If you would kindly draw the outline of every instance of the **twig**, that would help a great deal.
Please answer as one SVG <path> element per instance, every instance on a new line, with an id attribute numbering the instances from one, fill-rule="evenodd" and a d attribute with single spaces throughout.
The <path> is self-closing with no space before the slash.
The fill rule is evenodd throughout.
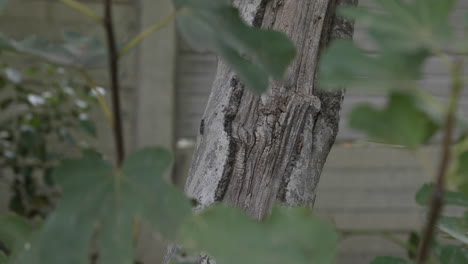
<path id="1" fill-rule="evenodd" d="M 176 16 L 177 12 L 173 12 L 173 13 L 164 18 L 160 21 L 144 30 L 128 43 L 121 49 L 119 55 L 120 57 L 124 56 L 133 48 L 150 35 L 155 32 L 161 29 L 166 25 L 172 21 L 173 21 Z"/>
<path id="2" fill-rule="evenodd" d="M 83 69 L 80 69 L 79 72 L 83 77 L 91 88 L 95 93 L 99 104 L 106 118 L 106 119 L 111 127 L 113 126 L 113 120 L 112 113 L 103 95 L 98 91 L 96 83 L 90 75 L 90 74 Z"/>
<path id="3" fill-rule="evenodd" d="M 104 0 L 104 25 L 106 33 L 108 46 L 109 62 L 109 69 L 111 80 L 112 105 L 113 107 L 113 129 L 115 141 L 116 149 L 116 153 L 117 165 L 119 166 L 122 164 L 125 154 L 124 144 L 123 127 L 121 116 L 120 98 L 119 91 L 119 80 L 118 76 L 119 70 L 118 65 L 119 57 L 118 52 L 113 25 L 112 12 L 112 0 Z"/>
<path id="4" fill-rule="evenodd" d="M 461 71 L 462 65 L 460 61 L 457 61 L 452 68 L 452 76 L 453 82 L 451 90 L 450 102 L 448 110 L 446 115 L 444 135 L 442 145 L 442 154 L 437 176 L 435 189 L 432 195 L 428 220 L 424 229 L 421 242 L 416 260 L 416 263 L 421 264 L 425 264 L 429 255 L 437 223 L 442 211 L 445 187 L 445 179 L 450 166 L 453 136 L 453 134 L 455 123 L 455 115 L 458 105 L 459 96 L 463 87 L 463 83 L 461 77 Z"/>
<path id="5" fill-rule="evenodd" d="M 89 17 L 95 21 L 99 23 L 102 23 L 103 21 L 102 17 L 101 17 L 97 14 L 91 9 L 84 5 L 74 0 L 58 0 L 60 1 L 68 6 L 85 15 Z"/>

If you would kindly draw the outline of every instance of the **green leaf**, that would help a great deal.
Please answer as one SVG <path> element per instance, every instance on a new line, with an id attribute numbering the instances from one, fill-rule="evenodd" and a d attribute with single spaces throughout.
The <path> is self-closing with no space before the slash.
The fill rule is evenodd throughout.
<path id="1" fill-rule="evenodd" d="M 394 52 L 388 49 L 384 50 L 378 55 L 368 54 L 359 48 L 350 40 L 338 40 L 333 42 L 322 57 L 320 67 L 320 87 L 327 89 L 342 89 L 345 87 L 349 88 L 390 90 L 391 89 L 407 89 L 413 86 L 416 80 L 420 79 L 422 75 L 422 70 L 424 63 L 429 56 L 428 52 L 424 50 L 420 50 L 410 53 Z"/>
<path id="2" fill-rule="evenodd" d="M 454 163 L 454 168 L 450 175 L 449 174 L 449 178 L 452 184 L 456 186 L 458 190 L 464 194 L 467 198 L 468 201 L 468 151 L 465 151 L 461 153 L 457 153 L 457 156 Z"/>
<path id="3" fill-rule="evenodd" d="M 377 257 L 369 264 L 412 264 L 413 262 L 401 258 L 385 256 L 379 256 L 381 257 Z"/>
<path id="4" fill-rule="evenodd" d="M 438 129 L 438 125 L 424 112 L 419 108 L 414 97 L 409 94 L 401 92 L 393 92 L 390 97 L 390 101 L 384 109 L 377 109 L 368 104 L 362 104 L 353 109 L 350 116 L 350 127 L 363 132 L 367 133 L 369 137 L 390 144 L 404 145 L 410 148 L 415 148 L 429 140 Z"/>
<path id="5" fill-rule="evenodd" d="M 407 242 L 408 247 L 407 250 L 407 255 L 409 259 L 414 259 L 416 258 L 417 250 L 419 246 L 420 242 L 420 237 L 418 232 L 413 231 L 409 234 Z"/>
<path id="6" fill-rule="evenodd" d="M 0 48 L 8 49 L 28 54 L 42 58 L 55 64 L 83 68 L 98 68 L 106 66 L 107 51 L 105 47 L 100 44 L 99 40 L 95 37 L 84 36 L 78 33 L 72 32 L 65 32 L 63 35 L 63 43 L 53 43 L 47 40 L 32 36 L 20 41 L 13 40 L 2 34 L 0 34 Z"/>
<path id="7" fill-rule="evenodd" d="M 271 217 L 261 222 L 257 222 L 238 209 L 217 205 L 204 211 L 182 227 L 180 234 L 180 241 L 189 249 L 207 252 L 215 258 L 217 262 L 225 264 L 267 264 L 302 263 L 327 264 L 333 261 L 336 251 L 338 238 L 332 226 L 312 215 L 309 208 L 283 208 L 279 207 L 274 209 Z"/>
<path id="8" fill-rule="evenodd" d="M 468 263 L 468 250 L 464 248 L 458 246 L 452 245 L 445 245 L 443 246 L 442 246 L 439 258 L 440 258 L 441 264 L 455 264 Z"/>
<path id="9" fill-rule="evenodd" d="M 12 215 L 10 216 L 0 216 L 0 240 L 9 250 L 14 252 L 20 249 L 25 248 L 26 243 L 29 243 L 31 235 L 33 231 L 31 226 L 24 218 L 17 216 Z"/>
<path id="10" fill-rule="evenodd" d="M 446 216 L 442 216 L 439 222 L 439 229 L 443 231 L 461 242 L 468 245 L 468 218 L 450 217 Z"/>
<path id="11" fill-rule="evenodd" d="M 444 199 L 444 203 L 448 205 L 454 205 L 468 207 L 468 196 L 462 193 L 458 192 L 449 191 L 445 191 Z M 430 204 L 431 196 L 434 190 L 435 186 L 435 184 L 430 183 L 432 184 L 425 184 L 418 190 L 416 194 L 415 199 L 418 204 L 422 206 L 426 206 Z"/>
<path id="12" fill-rule="evenodd" d="M 346 17 L 353 19 L 367 28 L 370 36 L 380 50 L 388 49 L 406 52 L 412 52 L 416 50 L 441 50 L 445 45 L 451 41 L 453 35 L 450 23 L 450 15 L 454 7 L 455 0 L 416 0 L 412 1 L 396 0 L 375 0 L 381 7 L 380 11 L 359 7 L 353 7 L 351 6 L 340 9 L 340 13 Z"/>
<path id="13" fill-rule="evenodd" d="M 413 262 L 401 258 L 386 256 L 379 256 L 381 257 L 377 257 L 369 264 L 412 264 Z"/>
<path id="14" fill-rule="evenodd" d="M 87 151 L 81 159 L 64 161 L 54 172 L 57 183 L 62 187 L 63 195 L 62 200 L 55 211 L 50 215 L 34 242 L 30 251 L 24 253 L 14 263 L 31 264 L 40 264 L 44 263 L 53 264 L 77 264 L 88 263 L 89 250 L 94 232 L 98 231 L 99 258 L 101 264 L 128 264 L 133 260 L 133 228 L 136 221 L 143 221 L 161 233 L 167 238 L 172 238 L 177 228 L 191 212 L 189 201 L 174 187 L 166 183 L 162 177 L 171 160 L 169 152 L 159 148 L 149 148 L 137 152 L 128 157 L 121 170 L 113 168 L 109 162 L 102 159 L 94 153 Z"/>
<path id="15" fill-rule="evenodd" d="M 0 252 L 0 264 L 7 264 L 8 259 L 6 255 L 1 250 Z"/>
<path id="16" fill-rule="evenodd" d="M 224 59 L 239 75 L 249 88 L 257 92 L 264 92 L 268 87 L 268 75 L 278 79 L 282 78 L 287 67 L 295 57 L 295 46 L 283 33 L 250 27 L 244 23 L 240 17 L 237 9 L 233 8 L 228 0 L 175 0 L 175 5 L 178 10 L 177 25 L 182 34 L 197 48 L 205 48 L 220 54 Z"/>

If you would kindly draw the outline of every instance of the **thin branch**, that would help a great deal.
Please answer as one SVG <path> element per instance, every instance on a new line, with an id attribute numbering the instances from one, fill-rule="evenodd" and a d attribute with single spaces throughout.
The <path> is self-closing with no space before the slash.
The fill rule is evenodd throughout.
<path id="1" fill-rule="evenodd" d="M 104 0 L 104 25 L 106 33 L 108 46 L 109 62 L 109 68 L 111 80 L 111 88 L 113 112 L 113 129 L 115 141 L 116 149 L 116 154 L 117 164 L 119 167 L 122 163 L 125 156 L 124 142 L 122 118 L 121 117 L 120 97 L 119 93 L 120 89 L 118 76 L 119 70 L 118 64 L 119 58 L 114 29 L 113 25 L 112 10 L 112 0 Z"/>
<path id="2" fill-rule="evenodd" d="M 173 13 L 164 18 L 160 21 L 149 27 L 143 31 L 139 34 L 122 48 L 119 54 L 120 57 L 124 56 L 132 49 L 146 38 L 152 34 L 153 33 L 161 29 L 175 19 L 177 12 L 173 12 Z"/>
<path id="3" fill-rule="evenodd" d="M 80 3 L 75 0 L 58 0 L 60 1 L 68 6 L 85 15 L 89 17 L 95 21 L 99 23 L 102 23 L 103 21 L 102 17 L 97 14 L 91 9 L 84 5 Z"/>
<path id="4" fill-rule="evenodd" d="M 112 125 L 113 127 L 113 119 L 111 110 L 104 97 L 97 88 L 96 82 L 94 80 L 90 75 L 90 74 L 83 69 L 78 70 L 80 73 L 94 92 L 96 95 L 99 104 L 104 114 L 106 119 L 111 127 Z"/>
<path id="5" fill-rule="evenodd" d="M 442 145 L 442 154 L 437 175 L 435 188 L 432 195 L 428 221 L 424 229 L 420 246 L 418 252 L 416 263 L 421 264 L 427 263 L 426 262 L 430 252 L 437 223 L 443 208 L 443 204 L 446 181 L 446 176 L 450 167 L 452 147 L 453 135 L 456 117 L 456 111 L 458 107 L 459 96 L 463 87 L 461 76 L 462 65 L 460 61 L 457 61 L 452 68 L 452 78 L 453 82 L 451 92 L 449 107 L 446 115 L 444 135 Z"/>

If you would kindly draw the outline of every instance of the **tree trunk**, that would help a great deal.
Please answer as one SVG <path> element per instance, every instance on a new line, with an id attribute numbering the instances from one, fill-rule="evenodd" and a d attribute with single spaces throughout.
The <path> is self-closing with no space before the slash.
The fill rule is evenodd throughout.
<path id="1" fill-rule="evenodd" d="M 185 187 L 186 194 L 198 202 L 198 209 L 202 209 L 216 202 L 225 202 L 243 209 L 257 220 L 268 215 L 276 201 L 291 206 L 307 205 L 312 208 L 316 195 L 316 189 L 322 169 L 338 131 L 339 114 L 344 92 L 324 92 L 319 89 L 317 83 L 317 70 L 319 55 L 331 39 L 351 37 L 354 28 L 351 23 L 335 16 L 336 6 L 343 4 L 357 4 L 357 0 L 233 0 L 233 4 L 239 8 L 241 15 L 246 22 L 254 26 L 281 31 L 287 34 L 297 46 L 297 57 L 287 71 L 283 81 L 271 81 L 269 93 L 261 96 L 256 95 L 247 90 L 228 66 L 220 61 L 210 97 L 201 124 L 196 150 Z M 166 256 L 166 262 L 179 250 L 173 245 Z"/>
<path id="2" fill-rule="evenodd" d="M 348 37 L 352 36 L 352 24 L 334 15 L 337 4 L 356 4 L 356 0 L 233 0 L 245 21 L 255 26 L 284 32 L 293 40 L 297 48 L 297 57 L 289 68 L 283 81 L 272 81 L 269 93 L 261 96 L 256 95 L 245 89 L 232 70 L 223 63 L 219 61 L 218 70 L 200 128 L 200 133 L 194 158 L 185 188 L 187 195 L 197 200 L 201 209 L 219 200 L 240 207 L 259 220 L 268 214 L 276 200 L 288 205 L 295 206 L 306 204 L 312 208 L 316 195 L 316 189 L 324 163 L 338 132 L 339 114 L 343 97 L 343 92 L 323 92 L 317 86 L 317 70 L 319 54 L 326 46 L 330 39 Z"/>

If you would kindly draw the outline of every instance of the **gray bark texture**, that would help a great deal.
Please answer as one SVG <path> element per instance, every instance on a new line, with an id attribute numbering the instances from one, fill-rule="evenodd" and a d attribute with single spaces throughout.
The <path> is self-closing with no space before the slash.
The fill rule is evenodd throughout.
<path id="1" fill-rule="evenodd" d="M 352 24 L 335 16 L 336 6 L 342 4 L 356 4 L 356 0 L 233 0 L 233 4 L 239 8 L 241 15 L 246 22 L 255 26 L 285 32 L 297 46 L 297 57 L 287 71 L 284 80 L 280 82 L 272 81 L 268 93 L 261 96 L 256 95 L 247 90 L 230 68 L 220 61 L 210 97 L 201 125 L 196 150 L 185 188 L 186 195 L 198 201 L 200 210 L 215 202 L 224 202 L 240 207 L 257 219 L 267 216 L 276 201 L 293 206 L 304 205 L 313 206 L 317 186 L 323 166 L 338 131 L 339 114 L 343 97 L 343 92 L 325 92 L 320 90 L 317 84 L 317 70 L 319 55 L 331 39 L 348 37 L 352 36 Z"/>
<path id="2" fill-rule="evenodd" d="M 297 57 L 287 70 L 284 81 L 271 81 L 269 92 L 261 96 L 256 95 L 247 90 L 230 68 L 220 60 L 210 97 L 202 120 L 196 149 L 185 187 L 186 194 L 198 202 L 197 211 L 217 202 L 224 202 L 241 208 L 253 217 L 259 220 L 267 216 L 276 202 L 291 206 L 313 206 L 321 171 L 338 132 L 339 115 L 344 92 L 327 92 L 319 90 L 317 78 L 319 55 L 332 39 L 352 37 L 353 24 L 335 15 L 336 6 L 343 4 L 357 4 L 357 0 L 233 0 L 233 4 L 238 8 L 244 20 L 253 26 L 282 31 L 297 45 Z M 169 251 L 166 262 L 179 250 L 174 245 Z M 203 257 L 198 262 L 212 262 L 209 258 Z"/>

